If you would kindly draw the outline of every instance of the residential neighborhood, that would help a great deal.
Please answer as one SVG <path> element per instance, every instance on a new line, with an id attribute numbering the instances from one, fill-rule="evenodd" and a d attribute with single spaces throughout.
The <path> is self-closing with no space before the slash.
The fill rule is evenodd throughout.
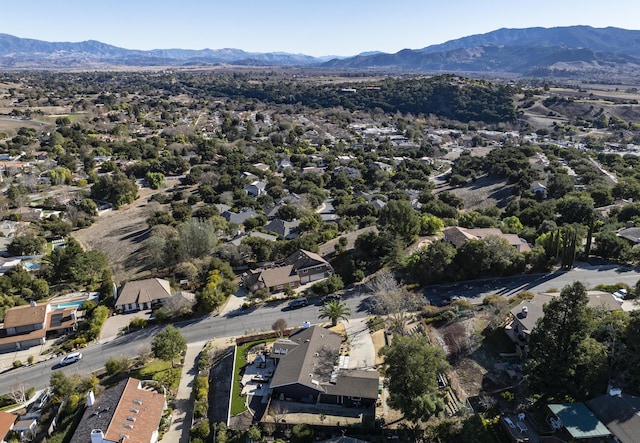
<path id="1" fill-rule="evenodd" d="M 639 395 L 638 326 L 640 193 L 638 92 L 629 86 L 616 89 L 585 83 L 482 80 L 450 74 L 428 76 L 318 75 L 312 71 L 221 68 L 221 72 L 185 67 L 174 70 L 118 72 L 0 73 L 0 408 L 0 431 L 7 441 L 309 441 L 349 438 L 378 442 L 389 441 L 482 441 L 635 441 L 630 419 Z"/>

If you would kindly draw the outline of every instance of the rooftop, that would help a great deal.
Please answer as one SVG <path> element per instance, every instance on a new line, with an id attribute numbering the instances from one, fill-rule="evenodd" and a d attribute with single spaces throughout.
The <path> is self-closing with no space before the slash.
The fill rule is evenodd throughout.
<path id="1" fill-rule="evenodd" d="M 560 419 L 565 428 L 574 439 L 599 438 L 610 436 L 611 434 L 605 425 L 597 419 L 597 417 L 588 409 L 584 403 L 568 403 L 564 404 L 549 404 L 548 407 L 555 416 Z"/>

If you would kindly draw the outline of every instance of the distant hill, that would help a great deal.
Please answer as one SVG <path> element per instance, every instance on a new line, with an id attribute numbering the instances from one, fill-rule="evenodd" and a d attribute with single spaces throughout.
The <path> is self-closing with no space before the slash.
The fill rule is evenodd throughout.
<path id="1" fill-rule="evenodd" d="M 215 64 L 222 63 L 244 65 L 270 65 L 283 66 L 319 64 L 335 57 L 314 57 L 302 54 L 293 54 L 281 52 L 261 53 L 251 53 L 231 48 L 213 50 L 209 49 L 195 50 L 183 49 L 130 50 L 92 40 L 81 42 L 49 42 L 32 39 L 21 38 L 6 34 L 0 34 L 0 67 L 23 68 L 72 67 L 93 66 L 97 64 L 116 65 L 145 66 Z"/>
<path id="2" fill-rule="evenodd" d="M 567 72 L 600 73 L 623 72 L 632 73 L 640 67 L 640 31 L 612 28 L 594 28 L 587 26 L 572 26 L 570 27 L 512 29 L 501 29 L 484 34 L 474 35 L 415 50 L 406 49 L 393 54 L 379 53 L 329 61 L 321 66 L 336 69 L 375 69 L 409 71 L 484 72 L 502 72 L 523 75 L 540 75 Z"/>
<path id="3" fill-rule="evenodd" d="M 587 26 L 549 28 L 501 29 L 484 34 L 474 35 L 419 49 L 406 49 L 393 54 L 371 51 L 347 58 L 316 57 L 279 52 L 253 53 L 234 48 L 193 50 L 183 49 L 130 50 L 91 40 L 77 43 L 63 42 L 49 42 L 0 34 L 0 68 L 28 69 L 85 67 L 94 69 L 103 66 L 201 66 L 223 64 L 247 66 L 309 66 L 336 70 L 469 73 L 504 74 L 522 76 L 580 76 L 611 81 L 617 78 L 640 78 L 640 31 L 612 28 L 595 28 Z"/>

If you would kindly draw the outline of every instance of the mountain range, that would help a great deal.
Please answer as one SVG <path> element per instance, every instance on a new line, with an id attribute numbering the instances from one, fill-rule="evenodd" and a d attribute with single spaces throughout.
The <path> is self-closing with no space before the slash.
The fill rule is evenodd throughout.
<path id="1" fill-rule="evenodd" d="M 319 57 L 281 52 L 253 53 L 231 48 L 214 50 L 160 49 L 147 51 L 126 49 L 91 40 L 77 43 L 41 41 L 0 34 L 0 68 L 28 69 L 67 68 L 96 68 L 100 66 L 191 66 L 223 64 L 249 66 L 302 66 L 338 70 L 366 70 L 406 72 L 426 72 L 506 73 L 523 76 L 540 76 L 585 73 L 593 75 L 620 75 L 634 76 L 640 66 L 640 31 L 609 27 L 569 26 L 569 27 L 511 29 L 505 28 L 483 34 L 474 35 L 419 49 L 405 49 L 393 54 L 371 51 L 347 58 Z"/>

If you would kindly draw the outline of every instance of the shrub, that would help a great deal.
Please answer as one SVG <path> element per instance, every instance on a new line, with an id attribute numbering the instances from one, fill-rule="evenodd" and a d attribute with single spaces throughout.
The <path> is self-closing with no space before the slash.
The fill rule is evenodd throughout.
<path id="1" fill-rule="evenodd" d="M 310 443 L 313 439 L 313 430 L 311 426 L 303 423 L 304 424 L 298 424 L 293 427 L 292 432 L 293 437 L 292 441 L 301 443 L 306 442 Z"/>
<path id="2" fill-rule="evenodd" d="M 192 439 L 200 439 L 204 441 L 208 438 L 210 434 L 210 430 L 209 421 L 205 419 L 196 424 L 190 431 L 190 435 Z"/>
<path id="3" fill-rule="evenodd" d="M 129 331 L 134 331 L 142 329 L 146 327 L 147 325 L 147 320 L 143 318 L 135 318 L 129 323 L 128 327 Z"/>
<path id="4" fill-rule="evenodd" d="M 152 378 L 155 381 L 157 381 L 168 389 L 176 389 L 178 386 L 181 374 L 181 368 L 173 368 L 154 374 Z"/>
<path id="5" fill-rule="evenodd" d="M 28 364 L 31 365 L 33 364 L 35 359 L 34 356 L 29 356 L 27 362 L 28 360 Z"/>
<path id="6" fill-rule="evenodd" d="M 110 375 L 127 370 L 129 366 L 129 360 L 125 357 L 110 357 L 105 364 L 105 368 L 108 375 Z"/>
<path id="7" fill-rule="evenodd" d="M 473 308 L 473 304 L 470 301 L 463 299 L 452 300 L 451 306 L 454 307 L 461 309 L 469 309 Z"/>
<path id="8" fill-rule="evenodd" d="M 502 398 L 508 402 L 512 402 L 515 398 L 515 396 L 512 392 L 508 391 L 505 391 L 500 394 Z"/>
<path id="9" fill-rule="evenodd" d="M 23 364 L 21 360 L 14 360 L 13 362 L 13 366 L 14 368 L 18 368 L 23 366 Z"/>
<path id="10" fill-rule="evenodd" d="M 432 318 L 440 315 L 442 311 L 442 309 L 436 306 L 430 305 L 424 305 L 421 309 L 420 315 L 424 318 Z"/>
<path id="11" fill-rule="evenodd" d="M 207 376 L 201 375 L 196 377 L 194 384 L 194 390 L 196 394 L 195 396 L 196 400 L 206 400 L 208 396 L 209 384 Z"/>
<path id="12" fill-rule="evenodd" d="M 370 332 L 374 332 L 376 331 L 384 328 L 384 320 L 378 317 L 374 316 L 367 321 L 367 324 L 370 330 Z"/>
<path id="13" fill-rule="evenodd" d="M 208 406 L 207 401 L 196 401 L 194 407 L 194 418 L 202 418 L 207 416 L 208 408 Z"/>
<path id="14" fill-rule="evenodd" d="M 266 288 L 261 288 L 256 290 L 252 292 L 253 297 L 251 298 L 257 298 L 263 300 L 265 300 L 269 298 L 271 294 L 270 295 L 270 291 Z"/>
<path id="15" fill-rule="evenodd" d="M 486 306 L 487 305 L 496 305 L 504 303 L 508 302 L 507 301 L 507 299 L 500 295 L 495 294 L 491 294 L 486 296 L 486 297 L 482 299 L 482 304 Z"/>
<path id="16" fill-rule="evenodd" d="M 316 283 L 311 287 L 312 293 L 319 295 L 326 295 L 334 293 L 344 288 L 344 284 L 340 276 L 335 274 L 322 281 Z"/>

